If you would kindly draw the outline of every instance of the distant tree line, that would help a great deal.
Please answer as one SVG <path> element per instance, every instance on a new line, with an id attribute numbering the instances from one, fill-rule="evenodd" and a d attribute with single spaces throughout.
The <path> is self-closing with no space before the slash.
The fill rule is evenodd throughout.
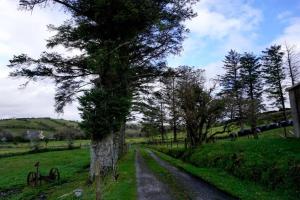
<path id="1" fill-rule="evenodd" d="M 44 140 L 55 140 L 60 141 L 64 140 L 71 141 L 79 139 L 88 139 L 90 138 L 79 129 L 77 128 L 66 127 L 62 127 L 46 135 L 45 136 Z M 13 133 L 13 132 L 2 127 L 0 127 L 0 142 L 12 142 L 16 143 L 23 142 L 30 142 L 30 137 L 29 139 L 26 131 L 23 131 L 25 132 L 19 134 Z M 34 130 L 30 129 L 30 131 L 41 131 L 39 130 Z"/>
<path id="2" fill-rule="evenodd" d="M 166 69 L 162 76 L 148 85 L 148 93 L 139 96 L 134 108 L 143 114 L 142 120 L 142 131 L 148 136 L 155 134 L 160 134 L 163 141 L 166 137 L 167 127 L 172 130 L 174 142 L 177 140 L 177 134 L 180 127 L 184 126 L 187 134 L 186 136 L 191 146 L 195 146 L 213 139 L 215 135 L 226 132 L 230 132 L 233 125 L 238 125 L 243 132 L 246 125 L 251 127 L 249 131 L 256 138 L 258 138 L 258 117 L 266 108 L 264 97 L 266 97 L 270 106 L 277 108 L 283 115 L 278 120 L 287 122 L 285 89 L 287 84 L 294 85 L 299 81 L 299 58 L 294 46 L 290 46 L 286 44 L 284 49 L 279 45 L 273 45 L 262 52 L 261 57 L 249 52 L 241 54 L 233 50 L 230 50 L 223 61 L 224 74 L 220 76 L 209 85 L 204 76 L 204 70 L 199 69 L 187 66 L 181 66 L 177 68 L 170 68 Z M 222 124 L 225 129 L 210 133 L 212 127 L 221 125 Z M 285 137 L 287 134 L 285 129 Z"/>
<path id="3" fill-rule="evenodd" d="M 228 116 L 230 119 L 238 121 L 241 129 L 244 129 L 244 124 L 246 123 L 250 125 L 252 134 L 257 138 L 257 122 L 259 113 L 265 110 L 265 107 L 263 99 L 263 94 L 266 96 L 270 106 L 277 108 L 282 112 L 282 120 L 287 121 L 287 117 L 285 104 L 286 100 L 285 93 L 286 83 L 290 81 L 290 85 L 294 85 L 299 79 L 297 75 L 299 74 L 299 58 L 294 46 L 290 46 L 286 44 L 284 49 L 279 45 L 273 45 L 262 52 L 262 56 L 257 56 L 252 53 L 248 53 L 240 54 L 232 49 L 225 57 L 224 64 L 225 75 L 220 76 L 220 82 L 221 90 L 220 94 L 227 97 L 230 103 L 228 106 L 229 115 Z M 285 135 L 287 134 L 285 129 Z"/>

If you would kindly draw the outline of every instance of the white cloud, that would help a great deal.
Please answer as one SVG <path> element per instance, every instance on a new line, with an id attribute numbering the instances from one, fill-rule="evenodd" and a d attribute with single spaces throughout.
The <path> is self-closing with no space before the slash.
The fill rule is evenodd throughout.
<path id="1" fill-rule="evenodd" d="M 72 105 L 66 107 L 64 115 L 58 116 L 54 111 L 54 101 L 55 87 L 53 83 L 49 81 L 45 81 L 29 84 L 27 88 L 23 89 L 19 89 L 19 85 L 25 82 L 25 80 L 19 80 L 8 78 L 9 71 L 7 67 L 8 61 L 14 55 L 25 53 L 35 57 L 45 50 L 46 39 L 53 34 L 47 31 L 46 25 L 51 24 L 59 25 L 68 17 L 65 13 L 60 11 L 57 7 L 53 7 L 45 9 L 37 8 L 32 12 L 27 12 L 18 10 L 18 1 L 6 0 L 0 0 L 0 73 L 0 118 L 15 117 L 60 117 L 68 119 L 79 120 L 78 110 L 77 109 L 78 103 L 76 102 Z"/>
<path id="2" fill-rule="evenodd" d="M 293 18 L 289 19 L 289 23 L 284 29 L 281 35 L 275 39 L 272 43 L 273 45 L 274 43 L 284 45 L 286 41 L 288 44 L 295 45 L 300 49 L 300 17 L 296 17 L 298 18 Z"/>
<path id="3" fill-rule="evenodd" d="M 205 70 L 205 75 L 207 79 L 207 80 L 216 79 L 218 75 L 223 75 L 225 73 L 223 67 L 223 62 L 221 61 L 216 61 L 218 62 L 214 62 L 204 66 L 205 67 L 201 67 Z"/>
<path id="4" fill-rule="evenodd" d="M 222 0 L 201 0 L 196 5 L 194 9 L 198 16 L 189 21 L 186 24 L 190 31 L 189 38 L 183 43 L 184 51 L 178 56 L 170 57 L 168 60 L 171 66 L 184 65 L 182 64 L 196 65 L 193 63 L 198 63 L 208 69 L 208 66 L 212 67 L 211 63 L 215 63 L 216 60 L 221 61 L 226 53 L 232 48 L 240 52 L 249 51 L 255 51 L 257 48 L 256 40 L 258 36 L 256 32 L 263 19 L 263 14 L 261 10 L 252 6 L 251 1 L 242 0 L 230 0 L 226 1 Z M 208 77 L 212 74 L 218 74 L 221 69 L 213 68 L 214 72 L 209 72 Z"/>
<path id="5" fill-rule="evenodd" d="M 215 39 L 222 39 L 232 34 L 233 33 L 253 30 L 259 23 L 262 19 L 262 15 L 261 11 L 251 6 L 245 1 L 245 2 L 238 0 L 231 0 L 227 1 L 221 0 L 202 0 L 196 5 L 195 10 L 197 13 L 199 15 L 187 23 L 187 27 L 196 35 L 200 37 L 209 37 Z"/>

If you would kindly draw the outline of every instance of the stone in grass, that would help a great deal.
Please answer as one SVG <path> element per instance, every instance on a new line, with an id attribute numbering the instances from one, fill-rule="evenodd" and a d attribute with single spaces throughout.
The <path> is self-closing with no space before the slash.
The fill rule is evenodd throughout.
<path id="1" fill-rule="evenodd" d="M 73 190 L 73 192 L 75 196 L 75 197 L 79 198 L 82 197 L 83 193 L 83 189 L 78 188 L 78 189 Z"/>

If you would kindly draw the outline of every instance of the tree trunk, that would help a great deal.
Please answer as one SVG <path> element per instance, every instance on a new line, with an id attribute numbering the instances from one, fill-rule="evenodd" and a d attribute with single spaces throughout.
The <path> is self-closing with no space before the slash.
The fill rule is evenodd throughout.
<path id="1" fill-rule="evenodd" d="M 173 76 L 172 81 L 172 104 L 173 120 L 173 139 L 175 143 L 177 140 L 177 119 L 176 121 L 177 117 L 176 109 L 175 96 L 175 79 Z"/>
<path id="2" fill-rule="evenodd" d="M 101 169 L 101 163 L 99 155 L 99 152 L 101 148 L 101 142 L 99 141 L 92 141 L 91 143 L 90 154 L 91 158 L 90 165 L 90 181 L 93 182 L 95 181 L 96 183 L 96 200 L 100 200 L 101 198 L 101 173 L 100 175 Z"/>
<path id="3" fill-rule="evenodd" d="M 245 130 L 244 129 L 243 116 L 242 103 L 242 99 L 236 92 L 236 98 L 235 96 L 236 100 L 235 103 L 237 104 L 238 112 L 238 122 L 240 126 L 241 131 Z"/>
<path id="4" fill-rule="evenodd" d="M 287 118 L 285 106 L 284 96 L 281 82 L 279 82 L 279 83 L 278 87 L 279 85 L 280 95 L 281 105 L 282 107 L 284 120 L 286 123 L 287 119 Z M 287 131 L 285 126 L 284 129 L 284 136 L 287 137 Z"/>
<path id="5" fill-rule="evenodd" d="M 101 175 L 107 172 L 107 170 L 110 170 L 116 162 L 118 157 L 117 152 L 114 145 L 115 139 L 114 140 L 115 134 L 110 134 L 101 140 L 93 140 L 91 141 L 90 154 L 91 159 L 90 162 L 90 181 L 93 182 L 95 181 L 96 187 L 96 200 L 100 200 L 101 198 Z"/>
<path id="6" fill-rule="evenodd" d="M 176 121 L 174 121 L 173 128 L 173 139 L 175 143 L 177 140 L 177 130 Z"/>
<path id="7" fill-rule="evenodd" d="M 258 136 L 256 128 L 257 124 L 256 114 L 257 110 L 257 106 L 254 96 L 254 89 L 252 81 L 250 84 L 250 101 L 251 101 L 250 103 L 251 107 L 250 105 L 251 110 L 250 111 L 251 117 L 250 121 L 251 119 L 251 133 L 252 133 L 254 138 L 257 139 L 258 139 Z M 252 75 L 250 71 L 249 73 L 249 77 L 252 77 Z"/>
<path id="8" fill-rule="evenodd" d="M 164 135 L 165 136 L 164 121 L 163 109 L 163 105 L 161 102 L 160 110 L 161 108 L 161 117 L 160 115 L 161 120 L 160 118 L 161 122 L 160 121 L 161 125 L 161 135 L 162 143 L 164 143 L 165 139 Z"/>
<path id="9" fill-rule="evenodd" d="M 124 121 L 121 126 L 120 130 L 119 141 L 119 145 L 118 156 L 121 157 L 125 152 L 126 151 L 125 146 L 125 136 L 126 126 L 126 122 Z"/>

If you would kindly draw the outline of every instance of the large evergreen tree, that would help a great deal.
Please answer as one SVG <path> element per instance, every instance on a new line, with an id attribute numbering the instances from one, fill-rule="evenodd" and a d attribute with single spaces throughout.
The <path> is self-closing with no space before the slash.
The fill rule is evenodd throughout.
<path id="1" fill-rule="evenodd" d="M 245 100 L 246 99 L 247 118 L 249 119 L 251 127 L 252 135 L 253 133 L 256 139 L 258 136 L 256 130 L 257 120 L 257 116 L 260 111 L 262 108 L 262 93 L 263 89 L 262 85 L 261 66 L 259 62 L 259 58 L 258 58 L 254 55 L 250 53 L 246 53 L 241 56 L 240 61 L 240 74 L 244 90 L 246 94 Z"/>
<path id="2" fill-rule="evenodd" d="M 227 102 L 227 107 L 230 107 L 231 111 L 230 112 L 230 119 L 232 120 L 236 118 L 242 130 L 243 128 L 243 121 L 244 115 L 243 117 L 242 92 L 242 84 L 240 74 L 240 54 L 233 50 L 230 50 L 226 56 L 223 62 L 224 62 L 224 66 L 223 67 L 225 71 L 225 74 L 220 77 L 221 92 L 221 96 L 222 95 L 227 98 L 230 102 Z"/>
<path id="3" fill-rule="evenodd" d="M 146 0 L 142 1 L 130 0 L 20 0 L 20 8 L 27 10 L 33 10 L 35 6 L 44 6 L 51 3 L 56 3 L 62 6 L 72 17 L 59 27 L 49 26 L 56 34 L 47 41 L 47 48 L 53 48 L 60 45 L 69 50 L 79 49 L 82 54 L 66 57 L 54 52 L 43 52 L 39 59 L 31 58 L 25 54 L 14 56 L 9 66 L 16 70 L 10 75 L 20 77 L 26 77 L 30 80 L 35 80 L 46 77 L 53 78 L 57 86 L 56 98 L 56 111 L 62 111 L 64 106 L 76 99 L 78 94 L 80 95 L 82 126 L 92 139 L 91 152 L 91 177 L 99 174 L 100 157 L 98 153 L 101 149 L 101 140 L 114 133 L 119 131 L 129 111 L 133 94 L 141 86 L 151 78 L 156 76 L 160 69 L 164 64 L 164 60 L 168 54 L 175 54 L 180 51 L 186 29 L 182 22 L 194 16 L 191 5 L 195 0 Z"/>
<path id="4" fill-rule="evenodd" d="M 178 107 L 179 103 L 178 92 L 178 73 L 177 69 L 169 68 L 163 75 L 160 79 L 161 87 L 160 91 L 162 95 L 162 97 L 168 110 L 169 118 L 169 123 L 173 131 L 173 140 L 177 142 L 177 136 L 178 126 L 180 118 L 179 108 Z"/>
<path id="5" fill-rule="evenodd" d="M 278 107 L 279 109 L 283 111 L 283 116 L 284 120 L 287 120 L 287 118 L 285 110 L 285 100 L 283 82 L 284 81 L 286 77 L 283 64 L 283 58 L 284 54 L 281 50 L 281 46 L 279 45 L 274 45 L 262 52 L 263 53 L 262 58 L 262 62 L 265 82 L 267 85 L 266 91 L 270 100 L 273 100 L 273 105 Z M 285 129 L 285 133 L 286 135 L 286 131 Z"/>
<path id="6" fill-rule="evenodd" d="M 152 93 L 143 98 L 143 102 L 140 102 L 138 106 L 139 106 L 138 111 L 143 115 L 141 123 L 143 127 L 143 131 L 148 137 L 159 134 L 160 132 L 162 141 L 164 141 L 164 127 L 164 120 L 165 114 L 163 109 L 162 108 L 161 101 L 157 99 L 157 96 L 156 96 Z"/>

